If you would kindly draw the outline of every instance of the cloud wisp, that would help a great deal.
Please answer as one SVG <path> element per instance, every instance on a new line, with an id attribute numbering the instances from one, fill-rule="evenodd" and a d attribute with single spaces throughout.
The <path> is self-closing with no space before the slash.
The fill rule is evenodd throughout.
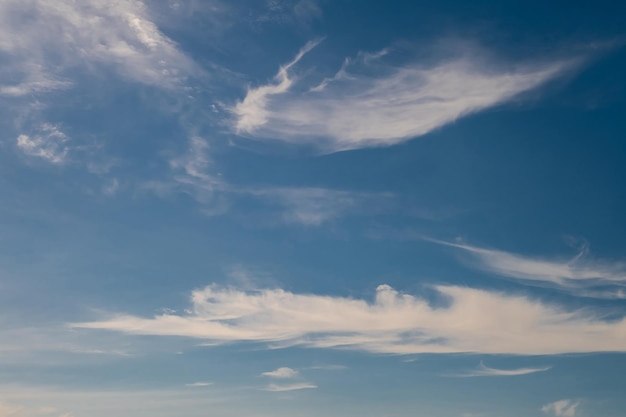
<path id="1" fill-rule="evenodd" d="M 577 409 L 581 402 L 568 399 L 565 399 L 544 405 L 541 410 L 546 414 L 553 415 L 557 417 L 575 417 L 576 415 Z"/>
<path id="2" fill-rule="evenodd" d="M 349 213 L 354 213 L 375 210 L 382 207 L 392 199 L 391 193 L 370 193 L 331 189 L 318 187 L 274 187 L 270 188 L 241 189 L 236 192 L 241 195 L 248 195 L 273 206 L 277 206 L 281 212 L 282 221 L 289 224 L 298 224 L 306 226 L 318 226 L 343 216 Z"/>
<path id="3" fill-rule="evenodd" d="M 304 383 L 299 383 L 283 385 L 271 384 L 262 390 L 273 392 L 280 392 L 295 391 L 309 389 L 314 389 L 319 388 L 315 385 L 310 383 L 302 382 Z"/>
<path id="4" fill-rule="evenodd" d="M 508 369 L 499 369 L 486 366 L 481 362 L 477 368 L 466 372 L 451 375 L 455 377 L 506 377 L 526 375 L 535 373 L 548 371 L 552 367 L 543 367 Z"/>
<path id="5" fill-rule="evenodd" d="M 626 298 L 626 262 L 606 262 L 590 260 L 586 257 L 588 251 L 585 245 L 572 259 L 560 259 L 552 260 L 535 258 L 503 251 L 464 244 L 428 239 L 436 243 L 460 249 L 471 256 L 475 266 L 480 269 L 501 276 L 513 278 L 532 285 L 555 287 L 576 295 L 597 298 L 620 299 Z"/>
<path id="6" fill-rule="evenodd" d="M 466 352 L 471 353 L 536 355 L 582 352 L 626 352 L 626 318 L 607 320 L 590 309 L 569 310 L 559 305 L 549 304 L 523 296 L 455 286 L 434 286 L 440 297 L 446 300 L 446 306 L 435 306 L 423 298 L 399 292 L 387 285 L 380 285 L 372 302 L 361 299 L 293 293 L 279 289 L 246 291 L 212 285 L 192 292 L 190 313 L 181 314 L 163 314 L 148 318 L 124 314 L 117 314 L 95 321 L 69 324 L 73 328 L 104 330 L 140 335 L 178 336 L 204 340 L 211 343 L 258 342 L 268 343 L 268 347 L 297 345 L 309 347 L 359 350 L 371 352 L 397 354 Z"/>
<path id="7" fill-rule="evenodd" d="M 297 377 L 300 373 L 298 371 L 288 367 L 280 367 L 273 371 L 264 372 L 260 375 L 269 377 L 274 378 L 288 379 Z"/>
<path id="8" fill-rule="evenodd" d="M 308 43 L 288 65 L 281 67 L 271 83 L 248 89 L 246 96 L 231 109 L 235 118 L 234 129 L 238 134 L 250 137 L 294 143 L 312 143 L 328 152 L 376 146 L 388 146 L 423 135 L 465 116 L 505 102 L 521 93 L 535 88 L 571 68 L 576 60 L 565 60 L 513 67 L 484 62 L 476 57 L 480 54 L 471 53 L 426 65 L 411 62 L 397 67 L 384 62 L 385 54 L 360 54 L 357 59 L 347 60 L 335 75 L 313 85 L 306 85 L 306 80 L 294 75 L 292 69 L 317 43 Z"/>
<path id="9" fill-rule="evenodd" d="M 16 142 L 18 149 L 28 156 L 40 158 L 52 164 L 61 165 L 65 162 L 69 149 L 67 145 L 69 137 L 56 126 L 44 122 L 34 134 L 21 134 L 17 137 Z"/>
<path id="10" fill-rule="evenodd" d="M 167 88 L 179 85 L 190 75 L 199 73 L 199 69 L 192 60 L 180 51 L 175 43 L 160 31 L 150 16 L 147 7 L 142 1 L 136 0 L 103 2 L 88 0 L 79 3 L 69 0 L 60 0 L 52 2 L 41 0 L 26 1 L 8 0 L 0 3 L 0 52 L 10 57 L 0 69 L 6 80 L 16 80 L 12 83 L 0 86 L 0 93 L 10 96 L 20 96 L 70 87 L 73 83 L 66 72 L 81 67 L 91 71 L 98 68 L 110 68 L 131 81 Z"/>
<path id="11" fill-rule="evenodd" d="M 211 382 L 194 382 L 196 383 L 192 383 L 186 384 L 186 386 L 192 388 L 196 388 L 207 387 L 213 385 L 213 383 Z"/>

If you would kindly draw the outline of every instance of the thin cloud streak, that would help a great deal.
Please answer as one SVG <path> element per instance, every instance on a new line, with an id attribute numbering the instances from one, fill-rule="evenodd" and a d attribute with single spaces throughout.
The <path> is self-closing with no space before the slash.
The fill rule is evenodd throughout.
<path id="1" fill-rule="evenodd" d="M 481 362 L 478 368 L 467 372 L 451 375 L 455 377 L 505 377 L 526 375 L 535 373 L 549 371 L 551 367 L 524 368 L 510 369 L 500 369 L 488 367 Z"/>
<path id="2" fill-rule="evenodd" d="M 521 65 L 512 69 L 496 69 L 496 65 L 479 61 L 474 54 L 449 59 L 427 66 L 411 64 L 395 67 L 381 62 L 385 54 L 371 55 L 361 54 L 358 59 L 346 61 L 335 75 L 307 88 L 295 88 L 300 80 L 289 71 L 317 43 L 308 43 L 287 66 L 281 66 L 272 83 L 248 89 L 246 96 L 231 109 L 235 118 L 234 129 L 238 134 L 262 139 L 314 144 L 329 152 L 376 146 L 388 146 L 423 135 L 465 116 L 507 101 L 520 93 L 533 89 L 573 67 L 577 60 L 564 60 L 532 65 Z"/>
<path id="3" fill-rule="evenodd" d="M 211 343 L 268 342 L 268 348 L 296 346 L 355 350 L 393 354 L 438 353 L 476 353 L 533 355 L 584 352 L 626 352 L 626 318 L 608 321 L 589 308 L 574 310 L 522 296 L 456 286 L 437 286 L 433 289 L 448 302 L 445 306 L 433 306 L 425 299 L 399 292 L 387 285 L 380 285 L 372 302 L 360 299 L 292 293 L 281 289 L 248 291 L 212 285 L 192 292 L 190 312 L 185 314 L 163 314 L 148 318 L 119 314 L 96 321 L 69 324 L 73 328 L 113 331 L 139 335 L 177 336 L 200 339 Z"/>
<path id="4" fill-rule="evenodd" d="M 207 387 L 213 385 L 213 383 L 211 382 L 196 382 L 194 383 L 186 384 L 186 386 L 192 388 Z"/>
<path id="5" fill-rule="evenodd" d="M 309 389 L 314 389 L 318 388 L 316 385 L 308 383 L 298 383 L 294 384 L 286 385 L 281 385 L 271 384 L 264 388 L 265 391 L 276 392 L 283 392 L 300 390 Z"/>
<path id="6" fill-rule="evenodd" d="M 518 254 L 459 243 L 454 243 L 432 239 L 426 239 L 435 243 L 459 249 L 470 255 L 474 259 L 476 268 L 498 275 L 517 279 L 529 284 L 555 287 L 576 295 L 595 298 L 616 299 L 625 298 L 626 276 L 626 262 L 605 262 L 586 259 L 587 248 L 583 247 L 575 257 L 568 259 L 550 260 L 530 257 Z"/>

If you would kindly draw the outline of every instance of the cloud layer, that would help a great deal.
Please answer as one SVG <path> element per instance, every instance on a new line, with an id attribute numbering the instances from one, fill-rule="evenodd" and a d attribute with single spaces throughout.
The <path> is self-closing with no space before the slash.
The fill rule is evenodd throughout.
<path id="1" fill-rule="evenodd" d="M 373 303 L 360 299 L 291 293 L 280 289 L 248 292 L 212 285 L 192 293 L 192 309 L 188 315 L 164 314 L 149 318 L 126 315 L 117 315 L 97 321 L 70 324 L 74 328 L 106 330 L 142 335 L 179 336 L 201 339 L 213 343 L 253 341 L 270 343 L 274 346 L 290 346 L 297 345 L 321 348 L 340 348 L 392 354 L 465 352 L 503 354 L 558 354 L 572 352 L 626 351 L 626 319 L 607 321 L 589 309 L 571 310 L 522 296 L 454 286 L 438 286 L 434 289 L 446 302 L 444 306 L 434 305 L 419 297 L 400 293 L 387 285 L 379 285 Z"/>
<path id="2" fill-rule="evenodd" d="M 387 51 L 374 55 L 362 54 L 355 60 L 347 60 L 337 73 L 315 85 L 306 85 L 306 80 L 297 78 L 292 69 L 317 43 L 308 43 L 288 65 L 281 67 L 271 83 L 248 89 L 245 98 L 236 104 L 232 110 L 235 117 L 235 131 L 240 134 L 259 138 L 280 140 L 293 143 L 313 142 L 327 152 L 367 147 L 391 145 L 422 135 L 467 115 L 507 101 L 519 93 L 530 90 L 555 77 L 572 66 L 573 61 L 555 61 L 536 65 L 500 66 L 479 60 L 476 53 L 444 60 L 428 65 L 413 63 L 396 66 L 382 62 Z"/>

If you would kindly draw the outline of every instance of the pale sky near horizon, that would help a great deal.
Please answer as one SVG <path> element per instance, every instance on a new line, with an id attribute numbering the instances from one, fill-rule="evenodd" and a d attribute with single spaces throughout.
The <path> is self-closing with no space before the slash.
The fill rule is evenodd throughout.
<path id="1" fill-rule="evenodd" d="M 553 3 L 523 2 L 300 0 L 0 0 L 0 417 L 208 416 L 399 417 L 621 417 L 626 406 L 626 120 L 626 7 L 615 1 Z"/>

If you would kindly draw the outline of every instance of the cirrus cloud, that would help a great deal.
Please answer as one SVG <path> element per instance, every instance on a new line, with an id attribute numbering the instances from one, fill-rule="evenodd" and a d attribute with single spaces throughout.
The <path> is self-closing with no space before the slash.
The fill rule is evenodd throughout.
<path id="1" fill-rule="evenodd" d="M 147 318 L 125 314 L 117 314 L 95 321 L 69 324 L 73 328 L 113 331 L 139 335 L 176 336 L 200 339 L 210 343 L 261 342 L 283 347 L 296 345 L 320 348 L 348 349 L 393 354 L 470 352 L 475 353 L 536 355 L 581 352 L 626 351 L 626 318 L 608 321 L 591 309 L 572 309 L 523 296 L 457 286 L 435 286 L 435 290 L 446 302 L 445 306 L 434 305 L 424 298 L 398 292 L 388 285 L 380 285 L 372 302 L 362 299 L 294 293 L 279 289 L 248 291 L 212 285 L 192 292 L 192 308 L 186 314 L 162 314 Z"/>
<path id="2" fill-rule="evenodd" d="M 523 92 L 533 89 L 573 67 L 577 60 L 558 60 L 536 64 L 525 64 L 511 67 L 481 61 L 472 53 L 426 65 L 412 63 L 396 66 L 380 61 L 388 53 L 360 54 L 356 60 L 347 60 L 334 76 L 325 78 L 317 85 L 302 86 L 305 81 L 294 75 L 292 69 L 318 42 L 309 42 L 292 61 L 281 67 L 271 83 L 248 89 L 246 96 L 231 109 L 235 119 L 234 128 L 238 134 L 257 138 L 297 143 L 313 143 L 329 152 L 376 146 L 388 146 L 425 134 L 465 116 L 505 102 Z"/>

